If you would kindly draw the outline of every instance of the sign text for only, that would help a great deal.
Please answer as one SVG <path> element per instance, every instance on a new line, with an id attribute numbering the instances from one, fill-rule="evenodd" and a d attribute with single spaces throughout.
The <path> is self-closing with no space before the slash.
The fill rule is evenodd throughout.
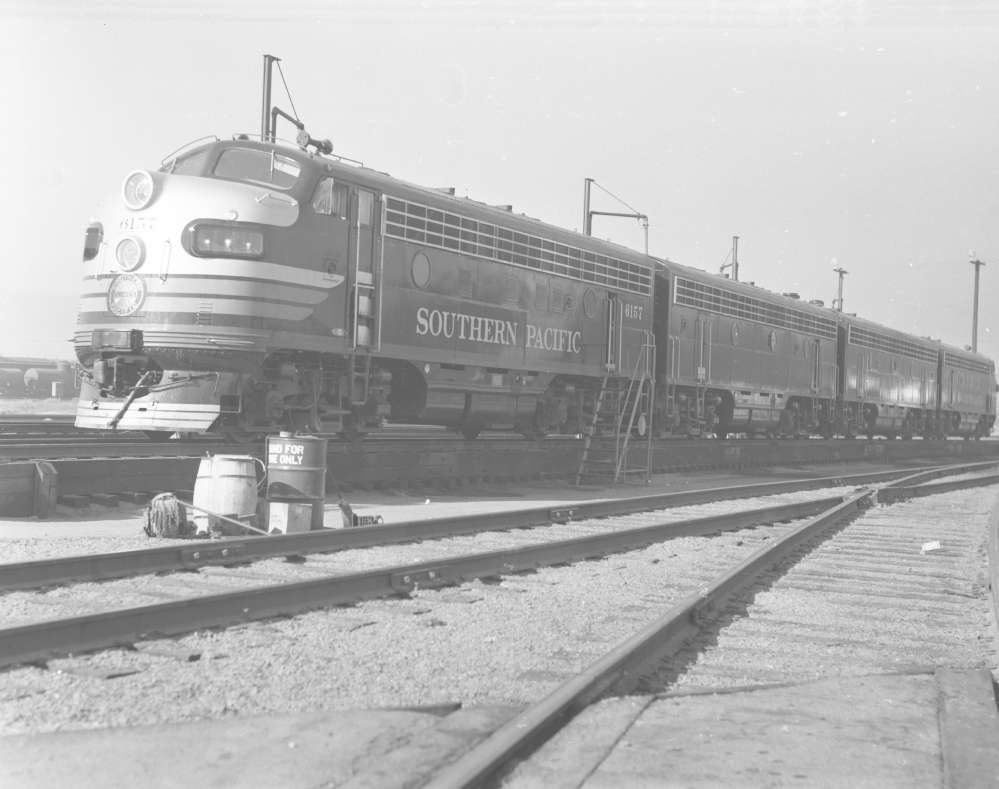
<path id="1" fill-rule="evenodd" d="M 287 443 L 283 444 L 279 443 L 272 443 L 268 445 L 268 464 L 283 465 L 302 465 L 304 457 L 305 446 L 301 444 Z"/>

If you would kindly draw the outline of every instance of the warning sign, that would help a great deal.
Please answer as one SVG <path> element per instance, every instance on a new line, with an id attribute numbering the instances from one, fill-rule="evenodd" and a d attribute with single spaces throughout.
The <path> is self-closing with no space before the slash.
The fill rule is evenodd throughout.
<path id="1" fill-rule="evenodd" d="M 291 440 L 286 440 L 274 441 L 272 440 L 268 442 L 268 466 L 278 465 L 285 466 L 302 466 L 305 454 L 305 444 Z"/>

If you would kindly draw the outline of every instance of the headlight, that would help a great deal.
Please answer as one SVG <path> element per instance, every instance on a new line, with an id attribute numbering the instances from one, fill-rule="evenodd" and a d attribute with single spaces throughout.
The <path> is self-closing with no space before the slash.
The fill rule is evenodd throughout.
<path id="1" fill-rule="evenodd" d="M 226 257 L 259 258 L 263 256 L 263 234 L 260 230 L 224 225 L 198 224 L 192 228 L 191 252 L 197 256 L 210 257 Z"/>
<path id="2" fill-rule="evenodd" d="M 99 222 L 91 222 L 87 228 L 85 238 L 83 257 L 84 262 L 94 259 L 98 254 L 103 238 L 103 225 Z"/>
<path id="3" fill-rule="evenodd" d="M 117 316 L 127 316 L 136 312 L 142 306 L 146 293 L 145 282 L 139 277 L 132 274 L 120 274 L 112 282 L 109 288 L 107 299 L 109 312 Z"/>
<path id="4" fill-rule="evenodd" d="M 143 263 L 145 252 L 144 245 L 141 239 L 129 236 L 120 240 L 116 246 L 115 251 L 115 257 L 121 269 L 125 271 L 132 271 L 136 269 Z"/>
<path id="5" fill-rule="evenodd" d="M 122 187 L 122 194 L 125 205 L 132 210 L 140 210 L 148 206 L 152 199 L 154 190 L 153 178 L 149 172 L 142 170 L 137 170 L 127 176 Z"/>

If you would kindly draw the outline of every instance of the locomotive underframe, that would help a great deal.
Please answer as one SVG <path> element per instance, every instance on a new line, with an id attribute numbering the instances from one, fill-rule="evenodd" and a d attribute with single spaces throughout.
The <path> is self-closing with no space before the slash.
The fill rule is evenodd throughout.
<path id="1" fill-rule="evenodd" d="M 237 439 L 282 429 L 306 430 L 355 436 L 382 425 L 386 419 L 399 423 L 444 425 L 471 438 L 486 428 L 513 429 L 529 437 L 560 432 L 580 433 L 599 387 L 599 379 L 463 365 L 412 362 L 368 355 L 347 355 L 285 350 L 264 354 L 188 351 L 183 354 L 186 369 L 177 369 L 178 351 L 152 348 L 140 353 L 105 353 L 92 356 L 78 411 L 82 426 L 105 430 L 116 415 L 118 429 L 154 432 L 217 432 Z"/>

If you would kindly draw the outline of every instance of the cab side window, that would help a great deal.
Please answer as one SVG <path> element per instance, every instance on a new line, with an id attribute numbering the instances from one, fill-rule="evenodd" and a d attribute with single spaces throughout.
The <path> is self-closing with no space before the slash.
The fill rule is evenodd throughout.
<path id="1" fill-rule="evenodd" d="M 323 178 L 318 183 L 312 199 L 313 210 L 318 214 L 334 216 L 344 220 L 347 216 L 347 204 L 348 190 L 346 185 L 337 182 L 332 178 Z"/>
<path id="2" fill-rule="evenodd" d="M 373 193 L 363 190 L 358 190 L 358 222 L 361 227 L 370 226 L 372 223 L 373 203 L 374 197 Z"/>
<path id="3" fill-rule="evenodd" d="M 312 208 L 318 214 L 331 215 L 333 208 L 333 191 L 334 183 L 332 178 L 324 178 L 319 181 L 315 190 L 312 200 Z"/>

